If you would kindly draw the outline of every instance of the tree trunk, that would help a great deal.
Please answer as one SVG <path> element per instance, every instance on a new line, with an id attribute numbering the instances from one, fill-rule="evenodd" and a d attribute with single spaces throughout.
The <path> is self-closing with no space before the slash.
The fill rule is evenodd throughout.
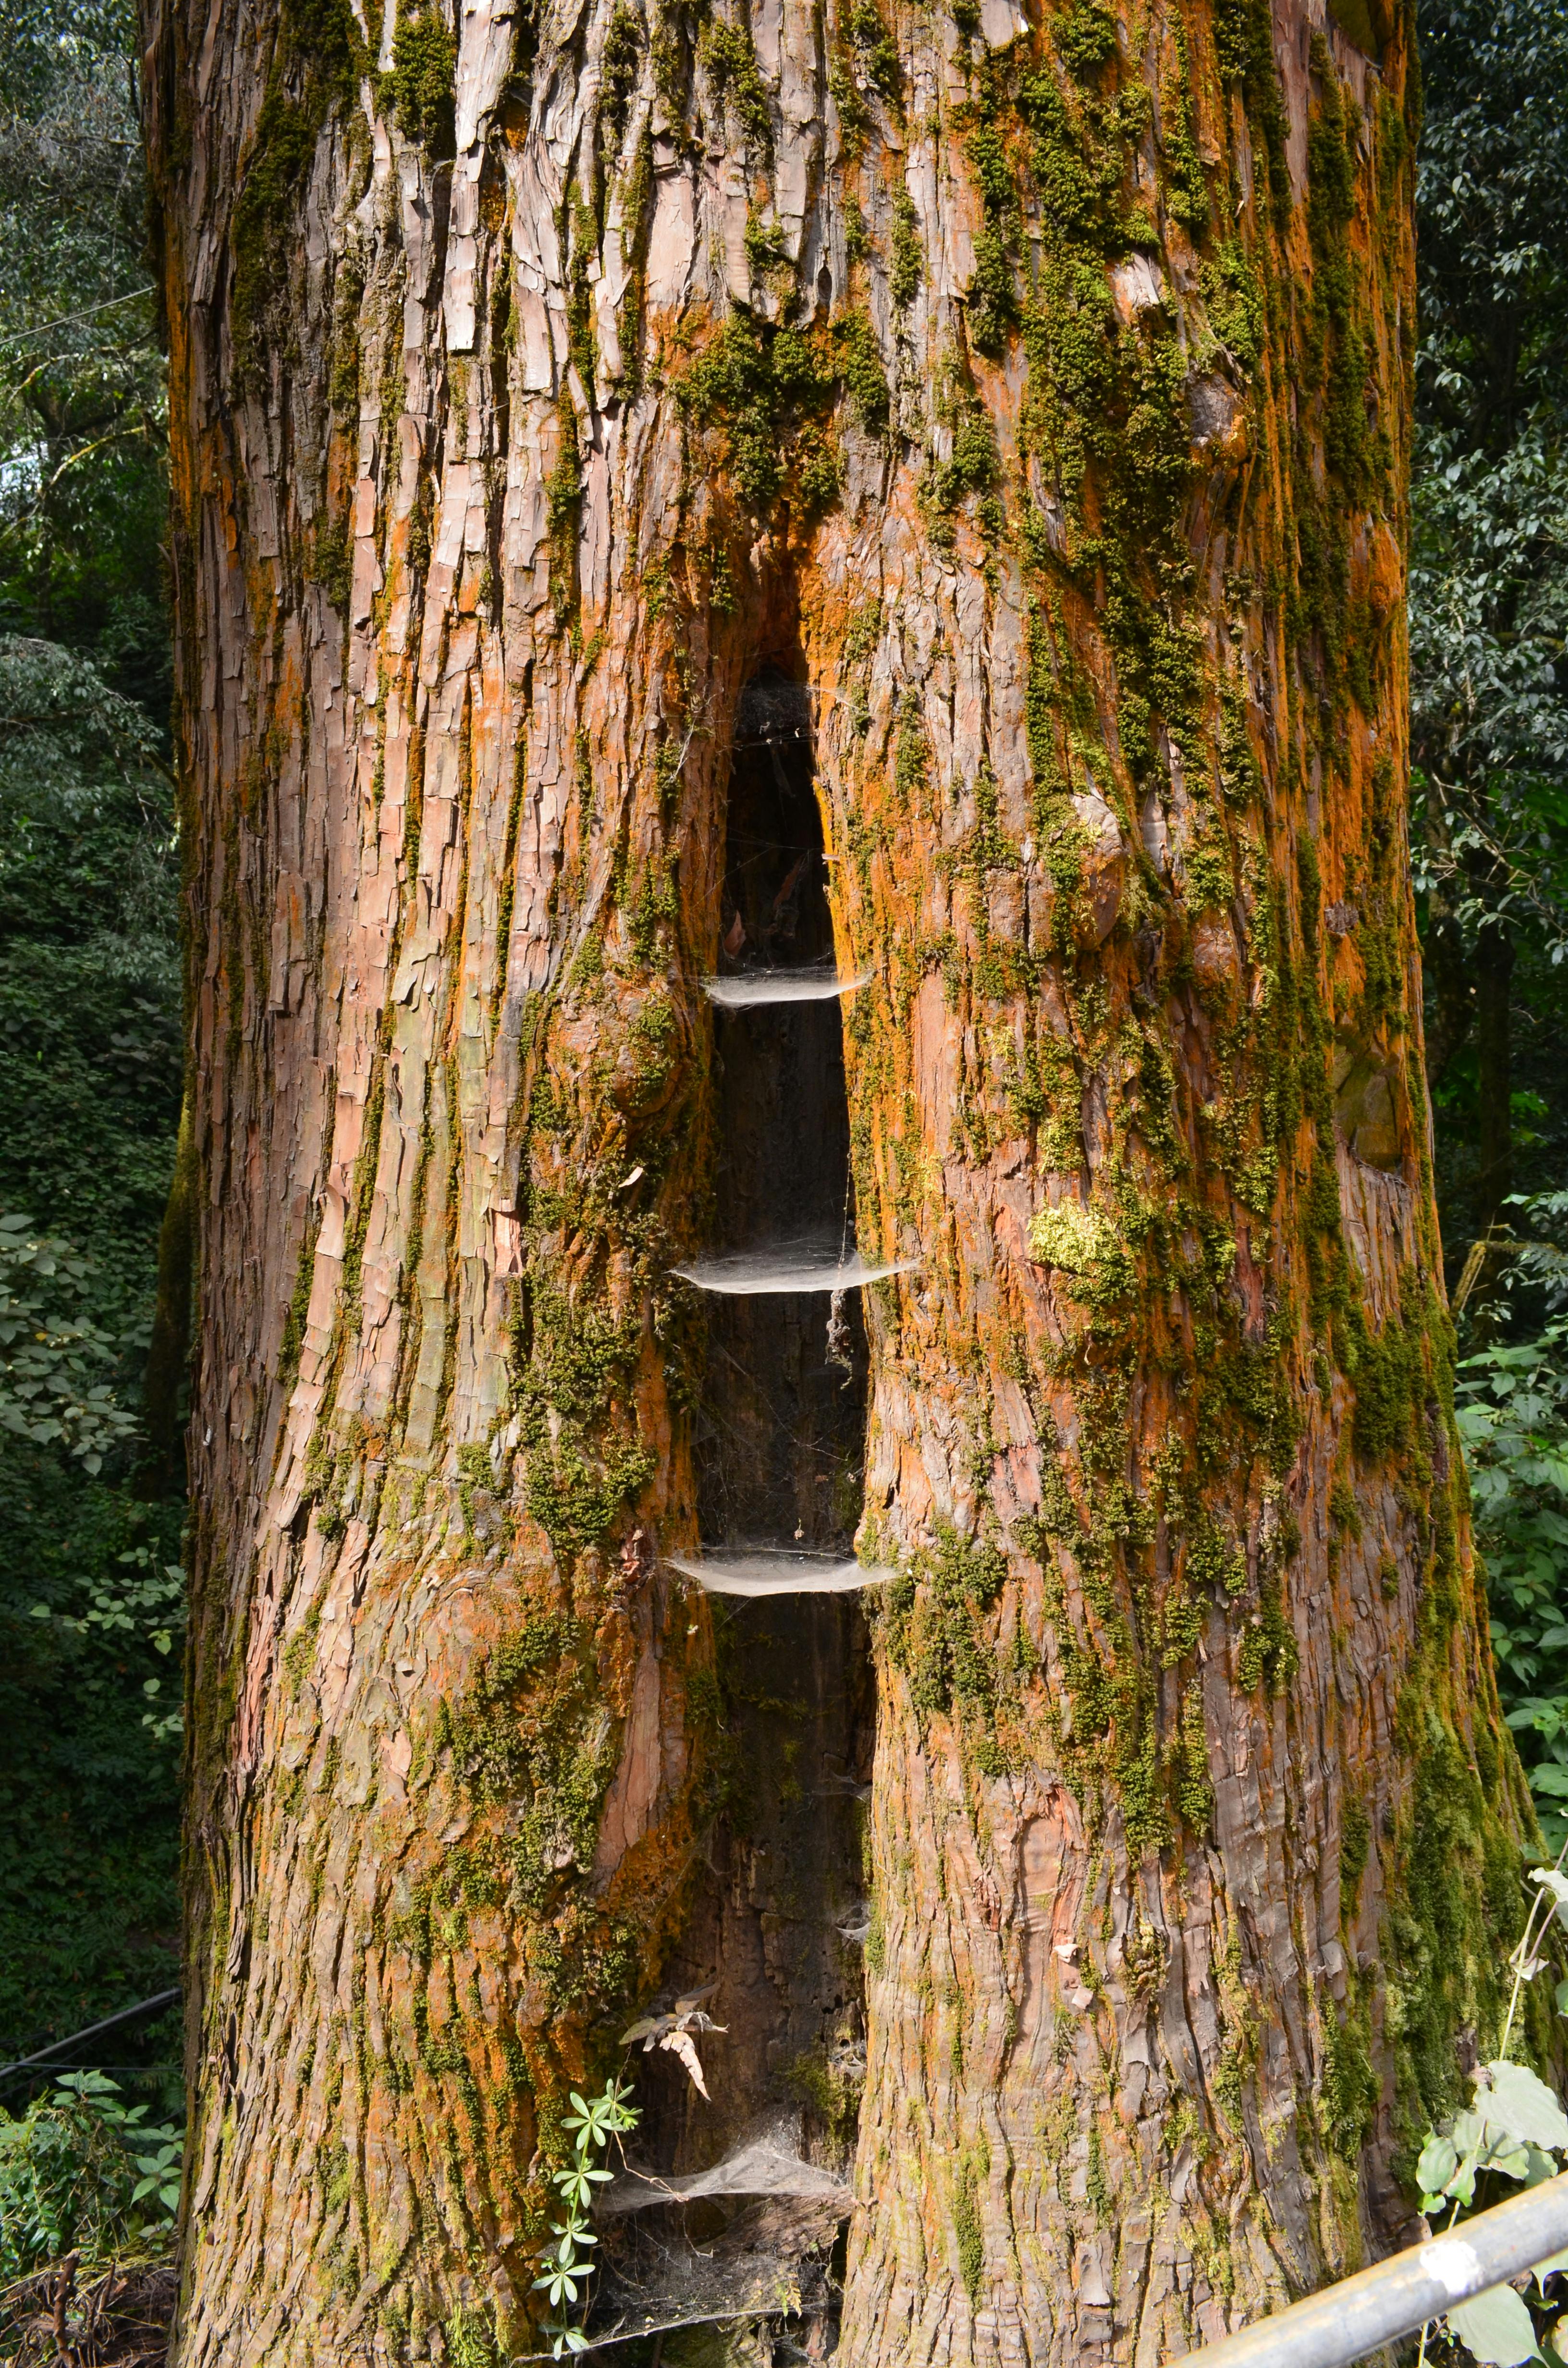
<path id="1" fill-rule="evenodd" d="M 706 2108 L 667 2057 L 634 2057 L 653 2167 L 699 2166 L 795 2096 L 804 2148 L 828 2162 L 862 2095 L 842 2341 L 849 2362 L 1163 2358 L 1387 2247 L 1409 2217 L 1411 2140 L 1462 2091 L 1457 2041 L 1494 2034 L 1527 1795 L 1497 1716 L 1452 1424 L 1406 855 L 1403 576 L 1411 283 L 1408 22 L 1317 27 L 1302 0 L 1020 10 L 642 0 L 352 14 L 348 0 L 147 0 L 147 87 L 169 323 L 199 1235 L 188 1816 L 191 2134 L 177 2362 L 472 2361 L 527 2348 L 566 2089 L 611 2067 L 619 2030 L 661 1986 L 717 1979 Z M 824 1361 L 824 1302 L 714 1300 L 671 1270 L 756 1235 L 848 1231 L 892 1266 Z M 730 1619 L 669 1563 L 716 1538 L 860 1549 L 899 1571 L 860 1625 L 845 1603 L 787 1598 Z M 847 976 L 841 1040 L 715 1013 L 703 979 L 826 933 Z M 870 1777 L 866 1915 L 855 1794 Z"/>
<path id="2" fill-rule="evenodd" d="M 142 1393 L 142 1419 L 149 1452 L 137 1484 L 150 1499 L 180 1493 L 182 1430 L 181 1388 L 189 1367 L 194 1242 L 194 1160 L 188 1102 L 182 1108 L 173 1175 L 160 1235 L 155 1300 Z"/>

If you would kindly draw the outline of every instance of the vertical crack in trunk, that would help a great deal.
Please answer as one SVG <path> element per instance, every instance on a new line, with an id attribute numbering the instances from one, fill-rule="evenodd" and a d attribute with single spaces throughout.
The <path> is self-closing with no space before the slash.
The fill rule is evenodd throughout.
<path id="1" fill-rule="evenodd" d="M 846 2206 L 830 2192 L 759 2201 L 746 2160 L 773 2175 L 778 2156 L 847 2176 L 865 2065 L 861 1948 L 866 1922 L 863 1829 L 874 1733 L 874 1686 L 865 1620 L 856 1594 L 797 1592 L 785 1575 L 765 1597 L 713 1604 L 727 1741 L 722 1804 L 666 1989 L 673 1995 L 714 1985 L 706 2010 L 722 2030 L 700 2043 L 710 2096 L 704 2098 L 671 2055 L 655 2052 L 636 2059 L 642 2121 L 631 2154 L 637 2167 L 669 2177 L 738 2160 L 733 2195 L 640 2213 L 633 2228 L 608 2222 L 613 2271 L 599 2308 L 696 2313 L 750 2300 L 766 2308 L 791 2289 L 811 2310 L 829 2306 L 824 2261 Z M 699 1527 L 708 1562 L 784 1549 L 850 1560 L 863 1493 L 868 1349 L 856 1292 L 710 1295 L 706 1372 L 695 1438 Z M 714 1009 L 714 1250 L 764 1256 L 781 1237 L 835 1261 L 854 1242 L 841 1008 L 836 996 Z M 824 973 L 835 957 L 806 689 L 764 669 L 739 700 L 726 808 L 720 977 L 786 990 L 785 973 Z"/>

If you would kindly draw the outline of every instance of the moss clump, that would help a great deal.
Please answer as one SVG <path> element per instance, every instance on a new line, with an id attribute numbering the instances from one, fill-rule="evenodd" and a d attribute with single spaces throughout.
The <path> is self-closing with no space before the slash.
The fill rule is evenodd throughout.
<path id="1" fill-rule="evenodd" d="M 856 312 L 844 315 L 835 326 L 835 348 L 837 370 L 858 412 L 861 425 L 868 434 L 881 435 L 887 430 L 890 406 L 890 393 L 879 347 L 870 322 L 863 313 Z"/>
<path id="2" fill-rule="evenodd" d="M 1262 358 L 1265 320 L 1264 298 L 1256 279 L 1241 247 L 1233 241 L 1222 245 L 1200 266 L 1200 288 L 1213 335 L 1249 372 L 1256 370 Z"/>
<path id="3" fill-rule="evenodd" d="M 1074 1277 L 1074 1295 L 1093 1306 L 1108 1307 L 1125 1297 L 1136 1282 L 1136 1271 L 1131 1258 L 1111 1224 L 1101 1212 L 1068 1201 L 1040 1210 L 1030 1221 L 1028 1237 L 1031 1257 Z"/>
<path id="4" fill-rule="evenodd" d="M 982 199 L 983 219 L 974 237 L 975 271 L 965 292 L 970 343 L 980 353 L 998 359 L 1020 316 L 1010 256 L 1019 236 L 1020 220 L 1016 182 L 999 127 L 994 120 L 983 119 L 968 134 L 964 151 Z"/>
<path id="5" fill-rule="evenodd" d="M 894 787 L 906 811 L 912 809 L 920 793 L 926 788 L 929 777 L 929 747 L 919 693 L 910 689 L 901 697 L 894 759 Z"/>
<path id="6" fill-rule="evenodd" d="M 1176 1799 L 1183 1819 L 1197 1834 L 1206 1834 L 1213 1816 L 1214 1794 L 1209 1770 L 1207 1734 L 1200 1682 L 1195 1679 L 1184 1690 L 1179 1730 L 1173 1759 Z"/>
<path id="7" fill-rule="evenodd" d="M 912 1699 L 918 1712 L 953 1716 L 983 1773 L 1001 1774 L 1006 1764 L 994 1733 L 998 1679 L 988 1619 L 1006 1577 L 1006 1565 L 997 1549 L 981 1541 L 967 1541 L 942 1526 L 934 1546 L 922 1553 L 886 1593 L 881 1633 L 891 1662 L 908 1675 Z"/>
<path id="8" fill-rule="evenodd" d="M 557 233 L 565 267 L 567 344 L 569 359 L 592 405 L 595 399 L 597 351 L 593 288 L 589 273 L 597 239 L 594 213 L 574 185 L 564 193 L 557 215 Z"/>
<path id="9" fill-rule="evenodd" d="M 479 2312 L 458 2309 L 447 2321 L 445 2330 L 447 2355 L 452 2368 L 495 2368 L 498 2353 L 493 2331 L 484 2317 Z"/>
<path id="10" fill-rule="evenodd" d="M 897 109 L 901 101 L 902 81 L 897 44 L 875 0 L 851 0 L 846 25 L 848 38 L 867 81 L 889 107 Z"/>
<path id="11" fill-rule="evenodd" d="M 505 1888 L 517 1902 L 538 1911 L 562 1882 L 591 1866 L 603 1796 L 616 1763 L 609 1722 L 596 1707 L 597 1686 L 590 1634 L 566 1615 L 536 1613 L 483 1662 L 458 1704 L 438 1706 L 436 1748 L 449 1749 L 454 1770 L 476 1802 L 509 1804 L 511 1836 L 505 1849 Z M 471 1853 L 461 1868 L 463 1896 L 481 1897 L 486 1886 L 478 1859 Z"/>
<path id="12" fill-rule="evenodd" d="M 1103 1641 L 1080 1642 L 1059 1577 L 1042 1556 L 1048 1612 L 1055 1632 L 1066 1702 L 1062 1744 L 1062 1767 L 1077 1796 L 1085 1800 L 1096 1779 L 1109 1780 L 1119 1800 L 1129 1857 L 1135 1863 L 1165 1848 L 1172 1839 L 1171 1790 L 1195 1824 L 1208 1820 L 1206 1752 L 1202 1740 L 1200 1703 L 1183 1705 L 1186 1723 L 1161 1752 L 1157 1694 L 1115 1584 L 1116 1563 L 1152 1534 L 1143 1507 L 1127 1501 L 1128 1492 L 1112 1481 L 1086 1531 L 1066 1501 L 1058 1502 L 1040 1527 L 1069 1543 L 1088 1597 L 1103 1624 Z M 1067 1492 L 1059 1479 L 1051 1496 L 1064 1501 Z"/>
<path id="13" fill-rule="evenodd" d="M 892 226 L 892 258 L 889 283 L 894 305 L 903 311 L 912 302 L 922 282 L 923 260 L 917 211 L 907 187 L 901 182 L 894 194 Z"/>
<path id="14" fill-rule="evenodd" d="M 495 1474 L 488 1450 L 479 1442 L 468 1442 L 457 1447 L 457 1461 L 459 1472 L 458 1495 L 466 1537 L 475 1535 L 475 1518 L 480 1494 L 492 1495 L 495 1486 Z"/>
<path id="15" fill-rule="evenodd" d="M 643 43 L 642 17 L 625 0 L 618 0 L 606 37 L 600 65 L 598 107 L 605 148 L 610 157 L 618 154 L 624 135 Z"/>
<path id="16" fill-rule="evenodd" d="M 873 124 L 866 93 L 875 92 L 893 115 L 901 110 L 902 80 L 896 45 L 874 0 L 852 0 L 840 13 L 837 32 L 829 54 L 828 83 L 838 121 L 840 152 L 851 165 L 861 156 Z"/>
<path id="17" fill-rule="evenodd" d="M 551 589 L 557 620 L 563 629 L 576 613 L 580 596 L 578 557 L 583 484 L 576 413 L 570 393 L 563 384 L 557 412 L 559 439 L 556 458 L 546 483 L 547 532 Z"/>
<path id="18" fill-rule="evenodd" d="M 313 1211 L 301 1239 L 295 1281 L 282 1327 L 278 1357 L 278 1385 L 281 1397 L 288 1398 L 298 1374 L 313 1280 L 315 1251 L 322 1224 L 321 1214 Z"/>
<path id="19" fill-rule="evenodd" d="M 759 516 L 770 510 L 785 479 L 789 432 L 799 415 L 822 410 L 830 396 L 831 382 L 820 340 L 790 328 L 776 331 L 735 313 L 675 382 L 677 399 L 690 417 L 701 425 L 722 424 L 728 436 L 732 471 L 739 492 Z"/>
<path id="20" fill-rule="evenodd" d="M 433 547 L 435 496 L 434 488 L 429 479 L 421 475 L 409 519 L 406 548 L 406 563 L 410 576 L 420 583 L 427 572 Z"/>
<path id="21" fill-rule="evenodd" d="M 719 108 L 732 108 L 749 144 L 764 154 L 772 154 L 773 125 L 767 93 L 759 70 L 749 28 L 719 20 L 710 24 L 702 37 L 700 61 Z"/>
<path id="22" fill-rule="evenodd" d="M 1117 55 L 1118 44 L 1114 15 L 1102 0 L 1072 0 L 1072 5 L 1059 10 L 1051 20 L 1051 34 L 1058 56 L 1074 74 L 1085 80 L 1093 77 Z"/>
<path id="23" fill-rule="evenodd" d="M 1022 310 L 1021 325 L 1030 371 L 1020 438 L 1059 488 L 1074 527 L 1075 546 L 1066 558 L 1043 529 L 1025 532 L 1030 555 L 1042 576 L 1067 567 L 1099 612 L 1117 669 L 1119 732 L 1125 761 L 1136 778 L 1153 762 L 1153 718 L 1160 716 L 1176 743 L 1196 755 L 1200 744 L 1199 651 L 1180 613 L 1191 572 L 1180 525 L 1193 468 L 1187 405 L 1187 361 L 1163 307 L 1124 328 L 1111 302 L 1102 256 L 1142 236 L 1125 220 L 1120 195 L 1131 146 L 1124 129 L 1114 140 L 1096 138 L 1087 108 L 1073 110 L 1049 71 L 1022 77 L 1016 106 L 1032 132 L 1031 176 L 1048 233 L 1038 290 Z"/>
<path id="24" fill-rule="evenodd" d="M 765 517 L 791 479 L 797 506 L 809 517 L 837 495 L 836 468 L 821 423 L 841 384 L 847 391 L 868 432 L 883 432 L 891 399 L 874 335 L 863 313 L 851 313 L 831 327 L 777 328 L 735 312 L 675 381 L 677 401 L 697 424 L 722 426 L 727 434 L 733 481 L 754 513 Z"/>
<path id="25" fill-rule="evenodd" d="M 769 220 L 760 208 L 754 206 L 749 210 L 743 242 L 748 266 L 749 279 L 752 287 L 777 286 L 787 295 L 793 290 L 793 272 L 782 243 L 778 223 Z"/>
<path id="26" fill-rule="evenodd" d="M 1390 1858 L 1403 1878 L 1403 1898 L 1396 1894 L 1390 1921 L 1387 2017 L 1395 2044 L 1401 2115 L 1406 2145 L 1467 2101 L 1467 2088 L 1454 2044 L 1455 2033 L 1470 2028 L 1483 2059 L 1495 2053 L 1510 1977 L 1506 1960 L 1523 1925 L 1519 1852 L 1451 1730 L 1434 1713 L 1414 1713 L 1422 1728 L 1407 1825 Z"/>
<path id="27" fill-rule="evenodd" d="M 636 877 L 636 885 L 622 907 L 632 953 L 639 965 L 647 970 L 654 965 L 661 945 L 673 943 L 678 916 L 678 905 L 670 861 L 667 858 L 643 866 Z"/>
<path id="28" fill-rule="evenodd" d="M 359 323 L 366 288 L 366 262 L 363 249 L 356 245 L 350 247 L 338 268 L 334 291 L 334 323 L 329 381 L 329 399 L 335 417 L 349 426 L 357 416 L 359 399 L 360 344 Z"/>
<path id="29" fill-rule="evenodd" d="M 960 2271 L 972 2307 L 979 2307 L 984 2270 L 983 2237 L 975 2193 L 975 2175 L 973 2166 L 966 2160 L 962 2165 L 955 2187 L 953 2202 L 953 2228 Z"/>
<path id="30" fill-rule="evenodd" d="M 369 61 L 364 40 L 347 0 L 284 0 L 253 143 L 244 161 L 232 224 L 233 275 L 230 324 L 235 357 L 242 372 L 255 369 L 267 316 L 290 286 L 296 251 L 291 226 L 329 117 L 350 105 Z"/>
<path id="31" fill-rule="evenodd" d="M 1369 1861 L 1370 1839 L 1370 1824 L 1365 1806 L 1358 1799 L 1352 1797 L 1346 1801 L 1342 1814 L 1339 1860 L 1342 1895 L 1342 1914 L 1348 1917 L 1355 1913 L 1360 1881 Z"/>
<path id="32" fill-rule="evenodd" d="M 318 526 L 312 538 L 304 570 L 307 580 L 320 586 L 332 607 L 346 615 L 350 602 L 352 572 L 352 542 L 347 518 Z"/>
<path id="33" fill-rule="evenodd" d="M 653 222 L 654 180 L 652 132 L 645 122 L 622 191 L 622 253 L 628 268 L 627 287 L 617 317 L 618 337 L 622 359 L 623 381 L 629 399 L 641 391 L 643 372 L 642 338 L 647 259 Z"/>
<path id="34" fill-rule="evenodd" d="M 1394 1316 L 1378 1333 L 1370 1330 L 1359 1307 L 1351 1306 L 1343 1316 L 1343 1366 L 1357 1393 L 1351 1437 L 1356 1455 L 1365 1463 L 1378 1463 L 1409 1444 L 1414 1409 L 1423 1392 L 1422 1333 L 1419 1325 L 1407 1326 Z"/>
<path id="35" fill-rule="evenodd" d="M 1249 119 L 1257 133 L 1266 163 L 1268 204 L 1276 230 L 1282 234 L 1289 222 L 1291 194 L 1286 151 L 1287 129 L 1284 106 L 1276 67 L 1270 0 L 1215 0 L 1214 30 L 1218 65 L 1223 81 L 1240 87 Z"/>
<path id="36" fill-rule="evenodd" d="M 1185 900 L 1193 914 L 1223 909 L 1231 904 L 1236 892 L 1233 854 L 1218 818 L 1211 809 L 1199 809 L 1198 832 L 1183 858 L 1183 885 Z"/>
<path id="37" fill-rule="evenodd" d="M 1000 505 L 994 494 L 1000 473 L 994 429 L 986 409 L 964 374 L 955 368 L 949 370 L 938 400 L 938 418 L 950 430 L 950 451 L 946 461 L 929 461 L 919 489 L 930 535 L 939 548 L 952 547 L 951 517 L 971 495 L 979 495 L 980 523 L 994 539 L 1000 533 L 1003 522 Z"/>
<path id="38" fill-rule="evenodd" d="M 1163 78 L 1161 95 L 1161 137 L 1166 169 L 1166 199 L 1170 212 L 1194 238 L 1208 227 L 1210 217 L 1209 193 L 1193 129 L 1190 64 L 1180 14 L 1174 12 L 1169 21 L 1175 51 L 1174 66 Z"/>
<path id="39" fill-rule="evenodd" d="M 1233 1600 L 1245 1592 L 1249 1578 L 1244 1549 L 1210 1520 L 1199 1521 L 1187 1547 L 1186 1569 L 1189 1585 L 1215 1588 Z"/>
<path id="40" fill-rule="evenodd" d="M 789 2086 L 806 2101 L 827 2133 L 841 2159 L 846 2159 L 853 2147 L 857 2133 L 863 2082 L 851 2077 L 830 2058 L 825 2048 L 819 2046 L 799 2055 L 785 2075 Z"/>
<path id="41" fill-rule="evenodd" d="M 381 83 L 381 104 L 392 115 L 404 139 L 420 144 L 437 161 L 451 157 L 455 151 L 454 101 L 456 46 L 445 17 L 434 6 L 405 15 L 401 8 L 394 31 L 392 66 Z"/>
<path id="42" fill-rule="evenodd" d="M 526 1462 L 523 1502 L 563 1559 L 602 1541 L 653 1474 L 658 1461 L 630 1423 L 631 1383 L 642 1337 L 640 1317 L 615 1318 L 586 1285 L 570 1299 L 541 1275 L 529 1273 L 520 1295 L 513 1334 L 512 1374 Z M 533 1218 L 536 1225 L 562 1217 L 581 1224 L 582 1212 L 557 1209 L 535 1188 Z M 550 1116 L 535 1094 L 535 1126 Z"/>
<path id="43" fill-rule="evenodd" d="M 1238 1657 L 1238 1680 L 1244 1691 L 1251 1691 L 1263 1683 L 1270 1698 L 1290 1685 L 1299 1669 L 1300 1655 L 1294 1632 L 1282 1609 L 1277 1588 L 1267 1584 L 1261 1590 L 1260 1608 L 1248 1623 Z"/>
<path id="44" fill-rule="evenodd" d="M 1324 2061 L 1320 2094 L 1320 2117 L 1326 2143 L 1346 2161 L 1355 2162 L 1371 2128 L 1380 2095 L 1380 2083 L 1372 2067 L 1364 2020 L 1353 2005 L 1341 2021 L 1335 2018 L 1331 2001 L 1326 2001 L 1324 2037 Z"/>
<path id="45" fill-rule="evenodd" d="M 1087 1273 L 1114 1244 L 1114 1236 L 1097 1213 L 1073 1201 L 1040 1210 L 1032 1219 L 1028 1232 L 1031 1254 L 1040 1263 L 1056 1266 L 1074 1273 Z"/>
<path id="46" fill-rule="evenodd" d="M 1206 1610 L 1202 1603 L 1182 1588 L 1176 1588 L 1168 1595 L 1161 1611 L 1163 1644 L 1161 1665 L 1167 1668 L 1176 1668 L 1197 1648 L 1206 1623 Z"/>

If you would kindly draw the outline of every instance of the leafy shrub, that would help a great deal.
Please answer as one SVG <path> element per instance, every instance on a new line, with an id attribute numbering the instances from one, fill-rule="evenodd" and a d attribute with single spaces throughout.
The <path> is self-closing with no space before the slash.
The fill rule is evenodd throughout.
<path id="1" fill-rule="evenodd" d="M 1460 1361 L 1456 1384 L 1456 1417 L 1469 1463 L 1476 1536 L 1488 1577 L 1499 1688 L 1507 1724 L 1517 1736 L 1548 1844 L 1555 1850 L 1568 1836 L 1568 1318 L 1555 1315 L 1531 1338 L 1482 1347 Z"/>
<path id="2" fill-rule="evenodd" d="M 55 2090 L 35 2100 L 19 2119 L 0 2113 L 0 2284 L 74 2251 L 91 2262 L 165 2237 L 172 2227 L 179 2195 L 181 2134 L 174 2125 L 147 2123 L 147 2106 L 126 2106 L 116 2083 L 99 2071 L 68 2075 Z"/>
<path id="3" fill-rule="evenodd" d="M 40 1444 L 59 1444 L 96 1474 L 113 1448 L 127 1442 L 135 1430 L 135 1417 L 119 1405 L 106 1378 L 119 1345 L 85 1310 L 92 1263 L 62 1239 L 40 1234 L 22 1213 L 0 1214 L 0 1428 Z"/>
<path id="4" fill-rule="evenodd" d="M 1554 1868 L 1535 1868 L 1530 1878 L 1537 1887 L 1521 1938 L 1510 1960 L 1515 1977 L 1496 2059 L 1474 2070 L 1472 2105 L 1427 2131 L 1415 2169 L 1422 2212 L 1447 2233 L 1474 2204 L 1498 2201 L 1496 2189 L 1506 2180 L 1530 2187 L 1561 2173 L 1568 2160 L 1568 2119 L 1561 2096 L 1534 2071 L 1509 2056 L 1526 1985 L 1556 1969 L 1548 1928 L 1553 1920 L 1568 1927 L 1568 1879 L 1562 1872 L 1567 1843 Z M 1522 2368 L 1525 2362 L 1556 2360 L 1562 2305 L 1546 2289 L 1568 2271 L 1568 2250 L 1536 2262 L 1522 2294 L 1513 2283 L 1498 2283 L 1422 2328 L 1416 2368 L 1426 2368 L 1432 2328 L 1446 2330 L 1482 2368 Z M 1568 1981 L 1554 1988 L 1558 2016 L 1568 2016 Z"/>

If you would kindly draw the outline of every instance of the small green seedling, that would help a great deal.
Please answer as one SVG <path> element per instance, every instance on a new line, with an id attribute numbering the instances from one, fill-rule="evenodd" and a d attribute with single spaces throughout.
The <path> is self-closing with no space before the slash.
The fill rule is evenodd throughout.
<path id="1" fill-rule="evenodd" d="M 553 2174 L 553 2183 L 562 2192 L 565 2217 L 552 2226 L 553 2243 L 543 2252 L 534 2290 L 544 2290 L 553 2311 L 562 2315 L 544 2328 L 551 2340 L 551 2356 L 557 2360 L 586 2351 L 589 2342 L 581 2324 L 567 2323 L 563 2313 L 583 2296 L 596 2266 L 585 2255 L 597 2241 L 587 2226 L 586 2214 L 592 2204 L 595 2186 L 613 2176 L 602 2160 L 613 2139 L 635 2127 L 640 2114 L 629 2102 L 631 2085 L 612 2078 L 601 2093 L 588 2100 L 573 2090 L 564 2125 L 574 2139 L 573 2161 Z"/>

